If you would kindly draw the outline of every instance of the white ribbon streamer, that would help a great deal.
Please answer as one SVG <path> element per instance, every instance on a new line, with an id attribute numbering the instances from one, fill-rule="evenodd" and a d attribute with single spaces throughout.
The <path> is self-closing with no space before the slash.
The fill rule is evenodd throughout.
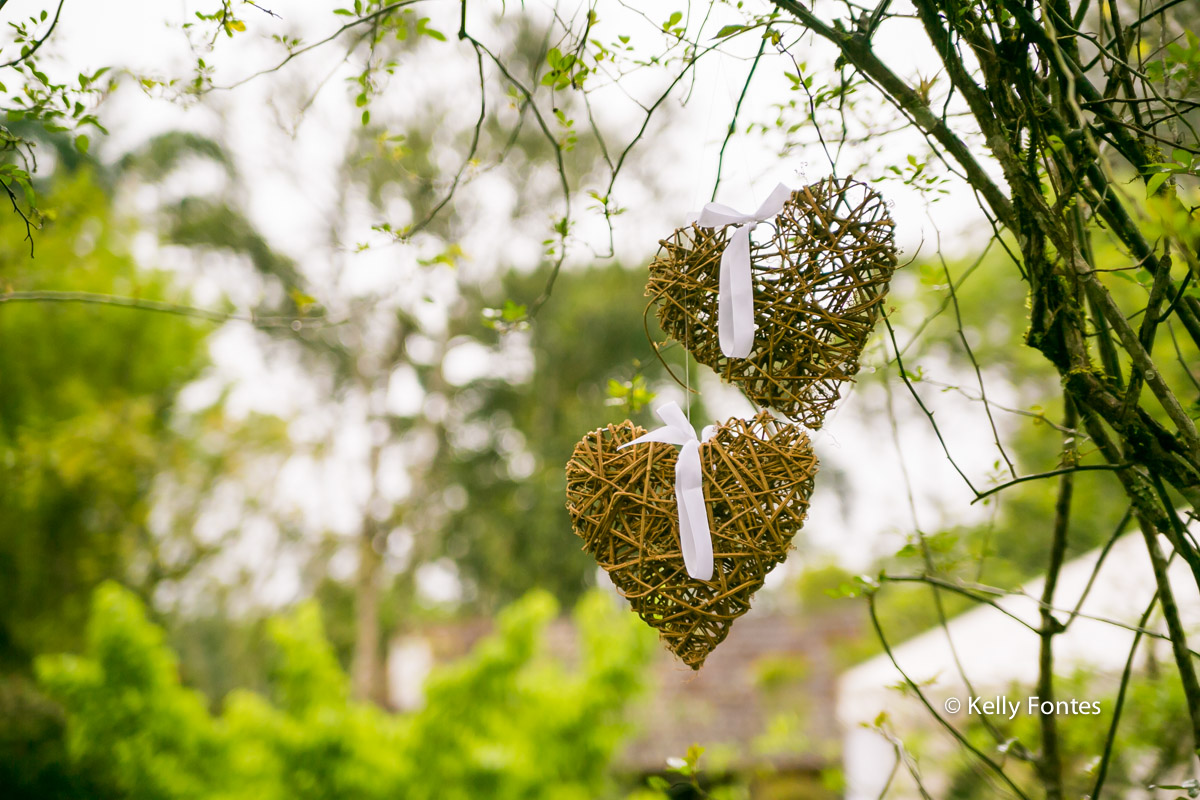
<path id="1" fill-rule="evenodd" d="M 754 214 L 744 214 L 722 204 L 710 203 L 704 207 L 697 221 L 698 226 L 715 228 L 733 225 L 738 226 L 722 254 L 720 268 L 718 306 L 718 325 L 719 341 L 722 353 L 730 358 L 746 358 L 752 349 L 754 332 L 753 289 L 751 274 L 750 233 L 757 224 L 770 220 L 779 214 L 793 192 L 781 182 Z"/>
<path id="2" fill-rule="evenodd" d="M 699 439 L 680 407 L 673 401 L 658 407 L 655 413 L 666 424 L 620 447 L 618 449 L 644 442 L 663 442 L 682 446 L 675 467 L 675 490 L 679 519 L 681 549 L 688 574 L 695 579 L 707 581 L 713 577 L 713 548 L 702 484 L 702 471 L 699 453 L 700 442 L 709 440 L 715 433 L 715 426 L 706 426 Z"/>

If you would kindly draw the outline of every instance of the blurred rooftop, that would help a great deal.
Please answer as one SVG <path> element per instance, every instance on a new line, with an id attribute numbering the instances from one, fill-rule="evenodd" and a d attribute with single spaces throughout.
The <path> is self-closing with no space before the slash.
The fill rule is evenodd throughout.
<path id="1" fill-rule="evenodd" d="M 849 605 L 809 614 L 797 611 L 753 610 L 735 622 L 727 639 L 710 655 L 701 671 L 694 672 L 661 647 L 651 669 L 651 688 L 634 713 L 639 736 L 627 746 L 617 763 L 623 772 L 642 775 L 664 771 L 668 757 L 681 757 L 694 742 L 706 748 L 702 764 L 708 775 L 760 776 L 771 785 L 754 791 L 754 797 L 787 798 L 815 798 L 835 796 L 821 787 L 820 772 L 840 765 L 841 734 L 836 721 L 838 664 L 837 643 L 855 638 L 862 631 L 862 608 Z M 465 656 L 476 643 L 493 630 L 490 619 L 473 619 L 430 626 L 393 639 L 389 651 L 388 678 L 389 699 L 398 708 L 411 708 L 422 702 L 416 686 L 433 666 Z M 549 626 L 545 638 L 551 653 L 569 663 L 577 656 L 578 641 L 571 620 L 562 617 Z"/>

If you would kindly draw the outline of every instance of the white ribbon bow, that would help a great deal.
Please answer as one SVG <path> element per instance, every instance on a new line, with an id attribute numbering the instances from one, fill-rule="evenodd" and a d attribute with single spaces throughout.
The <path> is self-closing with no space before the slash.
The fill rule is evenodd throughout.
<path id="1" fill-rule="evenodd" d="M 643 442 L 663 442 L 682 446 L 675 467 L 675 492 L 679 518 L 681 548 L 687 572 L 692 578 L 707 581 L 713 577 L 713 548 L 702 484 L 702 473 L 698 444 L 711 438 L 715 432 L 715 426 L 706 426 L 699 439 L 678 404 L 672 401 L 657 408 L 655 414 L 666 424 L 618 448 L 619 449 Z"/>
<path id="2" fill-rule="evenodd" d="M 753 215 L 746 215 L 720 203 L 709 203 L 703 209 L 697 221 L 698 226 L 714 228 L 735 225 L 739 226 L 728 242 L 721 258 L 718 303 L 718 328 L 720 348 L 725 357 L 746 358 L 752 349 L 754 332 L 753 289 L 751 276 L 750 233 L 756 225 L 773 218 L 780 213 L 793 192 L 781 182 Z"/>

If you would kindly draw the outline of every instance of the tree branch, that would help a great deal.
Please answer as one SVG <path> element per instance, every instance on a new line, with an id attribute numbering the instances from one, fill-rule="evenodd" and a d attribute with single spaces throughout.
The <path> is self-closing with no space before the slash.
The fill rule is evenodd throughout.
<path id="1" fill-rule="evenodd" d="M 968 180 L 984 197 L 1001 223 L 1008 227 L 1014 227 L 1015 219 L 1010 200 L 991 179 L 962 140 L 953 133 L 943 121 L 936 116 L 918 94 L 884 64 L 872 51 L 868 40 L 827 25 L 807 9 L 794 0 L 771 0 L 773 4 L 794 16 L 805 27 L 837 46 L 846 60 L 870 78 L 882 89 L 887 100 L 911 115 L 917 125 L 939 143 L 964 168 Z"/>

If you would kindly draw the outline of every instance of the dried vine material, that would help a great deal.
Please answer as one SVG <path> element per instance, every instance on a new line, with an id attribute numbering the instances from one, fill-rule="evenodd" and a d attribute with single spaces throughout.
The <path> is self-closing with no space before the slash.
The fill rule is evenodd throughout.
<path id="1" fill-rule="evenodd" d="M 709 653 L 725 638 L 733 621 L 750 609 L 750 600 L 771 570 L 785 559 L 793 538 L 804 522 L 818 464 L 807 435 L 797 426 L 776 422 L 765 411 L 753 420 L 733 419 L 717 427 L 716 435 L 699 446 L 714 554 L 713 579 L 703 582 L 688 576 L 681 550 L 674 482 L 677 447 L 662 443 L 643 443 L 621 450 L 617 448 L 646 432 L 629 421 L 590 432 L 578 443 L 567 465 L 567 507 L 584 550 L 595 557 L 639 616 L 658 631 L 666 644 L 686 665 L 698 670 Z"/>
<path id="2" fill-rule="evenodd" d="M 859 372 L 861 351 L 881 314 L 890 279 L 897 265 L 893 222 L 880 195 L 853 178 L 828 178 L 794 192 L 773 224 L 774 232 L 768 242 L 765 226 L 760 226 L 752 238 L 751 261 L 756 329 L 753 348 L 746 359 L 728 358 L 720 351 L 718 329 L 718 289 L 721 257 L 733 229 L 682 228 L 662 242 L 658 256 L 650 266 L 647 293 L 658 306 L 657 316 L 663 330 L 691 351 L 696 360 L 714 369 L 725 382 L 738 386 L 757 405 L 770 407 L 813 430 L 820 427 L 827 412 L 839 399 L 841 386 Z"/>

